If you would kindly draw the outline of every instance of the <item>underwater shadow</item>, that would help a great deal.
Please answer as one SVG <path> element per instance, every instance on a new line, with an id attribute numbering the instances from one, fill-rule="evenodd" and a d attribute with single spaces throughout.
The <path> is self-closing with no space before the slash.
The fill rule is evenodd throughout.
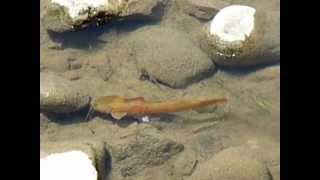
<path id="1" fill-rule="evenodd" d="M 91 108 L 87 107 L 83 109 L 83 110 L 75 112 L 67 113 L 59 113 L 41 112 L 43 113 L 47 116 L 49 120 L 55 123 L 62 125 L 67 125 L 81 123 L 86 122 L 89 120 L 86 118 L 88 113 L 90 109 Z"/>
<path id="2" fill-rule="evenodd" d="M 149 116 L 151 120 L 148 122 L 142 122 L 141 118 L 130 116 L 126 116 L 119 120 L 115 119 L 109 114 L 105 114 L 96 112 L 92 112 L 92 109 L 88 106 L 80 111 L 68 113 L 64 113 L 58 114 L 60 113 L 41 112 L 41 113 L 45 114 L 48 119 L 52 122 L 56 123 L 60 125 L 69 125 L 73 124 L 84 123 L 92 120 L 97 116 L 105 121 L 107 121 L 121 128 L 125 128 L 132 124 L 133 123 L 139 123 L 137 124 L 146 123 L 151 123 L 155 122 L 166 123 L 172 123 L 177 116 L 173 114 L 166 113 Z"/>
<path id="3" fill-rule="evenodd" d="M 135 15 L 134 17 L 116 18 L 102 25 L 97 26 L 92 24 L 85 28 L 77 30 L 62 32 L 47 31 L 52 41 L 60 44 L 60 49 L 65 49 L 69 48 L 82 49 L 86 50 L 93 49 L 99 46 L 99 45 L 108 43 L 108 41 L 99 39 L 99 37 L 104 34 L 110 32 L 115 31 L 118 33 L 124 33 L 133 31 L 141 27 L 148 25 L 155 25 L 158 21 L 151 18 L 146 18 L 145 16 Z"/>
<path id="4" fill-rule="evenodd" d="M 162 114 L 160 115 L 156 115 L 152 116 L 150 121 L 148 122 L 142 122 L 141 119 L 133 117 L 128 117 L 130 116 L 125 117 L 120 120 L 117 120 L 113 119 L 112 122 L 119 127 L 124 128 L 125 128 L 132 124 L 133 123 L 143 124 L 144 123 L 148 124 L 159 123 L 169 123 L 173 122 L 176 117 L 176 115 L 170 114 Z M 155 119 L 157 120 L 154 120 Z"/>
<path id="5" fill-rule="evenodd" d="M 99 172 L 99 175 L 98 180 L 110 180 L 110 176 L 112 171 L 112 164 L 113 164 L 112 160 L 112 156 L 110 152 L 106 149 L 105 151 L 104 164 L 103 168 L 98 170 L 103 172 Z"/>
<path id="6" fill-rule="evenodd" d="M 280 65 L 280 62 L 274 62 L 272 63 L 263 64 L 259 65 L 247 66 L 248 67 L 242 66 L 234 66 L 230 67 L 226 66 L 217 66 L 220 70 L 231 75 L 240 76 L 244 75 L 248 75 L 248 74 L 256 72 L 265 68 L 273 66 Z"/>

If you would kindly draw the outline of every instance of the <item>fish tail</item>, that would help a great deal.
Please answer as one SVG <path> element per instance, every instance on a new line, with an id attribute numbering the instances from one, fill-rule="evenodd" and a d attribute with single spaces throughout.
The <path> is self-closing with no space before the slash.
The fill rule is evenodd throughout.
<path id="1" fill-rule="evenodd" d="M 220 98 L 218 99 L 213 99 L 201 101 L 198 101 L 198 104 L 196 101 L 195 105 L 198 105 L 200 107 L 210 105 L 219 103 L 223 103 L 227 101 L 227 99 L 225 98 Z"/>
<path id="2" fill-rule="evenodd" d="M 203 107 L 215 104 L 222 103 L 226 102 L 228 100 L 225 98 L 220 98 L 218 99 L 213 99 L 198 101 L 192 101 L 188 103 L 187 101 L 185 104 L 186 105 L 181 105 L 181 108 L 182 110 L 187 109 L 194 109 Z"/>
<path id="3" fill-rule="evenodd" d="M 221 98 L 219 99 L 214 99 L 198 101 L 177 101 L 171 102 L 155 103 L 147 104 L 144 109 L 146 113 L 159 113 L 176 112 L 194 109 L 203 107 L 214 104 L 226 102 L 228 100 L 225 98 Z"/>

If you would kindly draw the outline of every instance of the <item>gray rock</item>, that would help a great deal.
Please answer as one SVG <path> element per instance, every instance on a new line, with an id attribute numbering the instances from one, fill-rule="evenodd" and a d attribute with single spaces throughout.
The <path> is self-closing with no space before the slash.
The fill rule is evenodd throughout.
<path id="1" fill-rule="evenodd" d="M 188 180 L 199 180 L 197 179 L 206 180 L 263 180 L 270 180 L 271 178 L 270 174 L 267 167 L 262 163 L 256 160 L 246 156 L 245 154 L 240 153 L 232 148 L 228 148 L 220 152 L 214 156 L 209 160 L 199 165 L 199 167 L 194 173 Z"/>
<path id="2" fill-rule="evenodd" d="M 43 25 L 47 30 L 55 32 L 62 32 L 69 31 L 75 29 L 80 29 L 88 26 L 91 24 L 95 24 L 109 21 L 114 17 L 126 17 L 145 16 L 154 18 L 161 14 L 157 10 L 164 6 L 167 0 L 130 0 L 126 1 L 114 0 L 105 0 L 105 3 L 94 4 L 99 1 L 92 1 L 88 0 L 87 3 L 78 3 L 72 2 L 76 0 L 64 0 L 65 5 L 58 1 L 52 0 L 44 11 L 41 20 Z"/>
<path id="3" fill-rule="evenodd" d="M 187 34 L 171 28 L 151 27 L 146 27 L 134 33 L 135 39 L 136 57 L 139 70 L 143 73 L 147 74 L 151 79 L 155 79 L 171 87 L 176 88 L 183 87 L 193 82 L 195 82 L 203 78 L 205 74 L 211 72 L 215 67 L 213 63 L 205 53 L 200 50 L 189 38 Z"/>
<path id="4" fill-rule="evenodd" d="M 184 150 L 184 145 L 180 144 L 169 139 L 163 138 L 159 132 L 154 128 L 148 127 L 139 131 L 134 139 L 130 140 L 129 143 L 121 143 L 117 145 L 112 146 L 111 154 L 113 158 L 113 162 L 114 164 L 113 169 L 119 172 L 122 177 L 132 176 L 147 168 L 160 165 L 164 163 L 172 157 Z"/>
<path id="5" fill-rule="evenodd" d="M 77 111 L 83 108 L 89 104 L 90 98 L 78 89 L 74 84 L 67 80 L 55 75 L 48 73 L 40 73 L 40 110 L 49 112 L 58 113 L 67 113 Z"/>
<path id="6" fill-rule="evenodd" d="M 269 13 L 261 9 L 256 9 L 255 22 L 255 28 L 249 38 L 243 43 L 240 46 L 235 44 L 222 44 L 217 43 L 218 40 L 209 34 L 208 31 L 209 25 L 205 26 L 203 35 L 200 39 L 202 49 L 207 52 L 215 63 L 224 66 L 249 66 L 265 64 L 270 64 L 280 62 L 280 12 L 275 12 Z"/>

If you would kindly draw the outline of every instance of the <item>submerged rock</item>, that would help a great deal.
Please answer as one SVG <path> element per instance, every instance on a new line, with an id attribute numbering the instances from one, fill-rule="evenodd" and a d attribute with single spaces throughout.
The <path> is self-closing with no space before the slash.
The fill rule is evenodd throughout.
<path id="1" fill-rule="evenodd" d="M 67 80 L 55 75 L 47 73 L 40 73 L 40 110 L 48 112 L 59 113 L 67 113 L 77 111 L 87 106 L 89 103 L 90 98 L 76 87 L 73 83 Z"/>
<path id="2" fill-rule="evenodd" d="M 154 128 L 148 128 L 143 129 L 138 132 L 135 138 L 130 140 L 129 143 L 120 143 L 117 145 L 112 146 L 111 154 L 112 154 L 114 166 L 113 167 L 114 170 L 119 171 L 122 177 L 132 176 L 147 168 L 160 165 L 164 163 L 172 157 L 184 150 L 184 146 L 181 144 L 173 141 L 169 139 L 163 138 L 159 132 Z"/>
<path id="3" fill-rule="evenodd" d="M 42 20 L 44 27 L 48 30 L 56 32 L 62 32 L 74 29 L 84 28 L 93 23 L 100 23 L 105 22 L 109 20 L 114 17 L 143 16 L 148 16 L 152 17 L 160 15 L 155 9 L 160 8 L 166 4 L 166 0 L 125 0 L 127 1 L 119 0 L 51 0 L 45 12 L 43 13 Z"/>
<path id="4" fill-rule="evenodd" d="M 203 163 L 204 164 L 199 164 L 199 166 L 192 176 L 187 180 L 199 180 L 197 179 L 206 180 L 264 180 L 270 180 L 271 178 L 270 174 L 267 168 L 263 163 L 249 157 L 236 151 L 232 148 L 229 148 L 222 151 L 215 155 L 209 160 Z"/>
<path id="5" fill-rule="evenodd" d="M 134 45 L 136 49 L 136 57 L 139 70 L 143 73 L 147 74 L 151 79 L 155 79 L 173 88 L 180 88 L 203 78 L 205 74 L 211 72 L 215 67 L 213 63 L 207 55 L 189 39 L 188 35 L 183 32 L 170 28 L 148 27 L 137 31 L 132 34 L 135 38 Z"/>
<path id="6" fill-rule="evenodd" d="M 206 25 L 204 29 L 205 33 L 201 43 L 204 50 L 209 53 L 213 61 L 219 65 L 230 66 L 246 66 L 262 64 L 268 64 L 280 61 L 280 18 L 279 13 L 273 13 L 271 17 L 268 13 L 261 9 L 256 9 L 248 6 L 236 5 L 232 5 L 224 8 L 216 15 L 210 23 Z"/>

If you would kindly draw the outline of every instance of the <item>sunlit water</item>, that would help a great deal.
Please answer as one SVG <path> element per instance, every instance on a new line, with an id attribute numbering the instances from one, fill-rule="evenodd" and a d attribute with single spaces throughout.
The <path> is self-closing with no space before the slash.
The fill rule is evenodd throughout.
<path id="1" fill-rule="evenodd" d="M 92 98 L 107 95 L 118 95 L 126 97 L 132 97 L 143 96 L 146 100 L 165 101 L 175 99 L 196 99 L 210 97 L 228 97 L 227 104 L 213 108 L 209 108 L 170 115 L 165 115 L 159 120 L 147 123 L 149 125 L 160 129 L 164 136 L 180 142 L 186 147 L 186 152 L 191 148 L 197 155 L 200 161 L 208 159 L 221 150 L 228 147 L 239 145 L 253 141 L 268 140 L 278 143 L 280 142 L 280 64 L 265 66 L 245 68 L 219 68 L 211 75 L 180 89 L 173 89 L 161 83 L 141 79 L 141 75 L 136 66 L 132 44 L 128 43 L 135 40 L 135 34 L 142 28 L 148 26 L 175 28 L 188 34 L 198 31 L 206 22 L 201 21 L 173 9 L 168 8 L 165 15 L 161 21 L 142 20 L 134 21 L 130 20 L 114 21 L 99 27 L 92 27 L 82 31 L 59 34 L 55 33 L 48 34 L 43 28 L 41 32 L 41 72 L 51 72 L 71 80 L 80 88 L 84 89 Z M 41 127 L 41 142 L 44 147 L 52 142 L 65 141 L 78 142 L 82 139 L 103 139 L 112 144 L 118 141 L 124 136 L 145 125 L 144 123 L 137 123 L 130 117 L 117 124 L 108 116 L 101 116 L 92 114 L 86 119 L 88 108 L 78 113 L 63 115 L 47 115 L 52 122 Z M 110 60 L 112 68 L 112 75 L 108 80 L 104 80 L 94 67 L 106 59 Z M 72 68 L 64 63 L 70 59 L 79 62 L 81 67 Z M 163 172 L 168 172 L 164 167 Z M 212 140 L 211 144 L 207 142 Z"/>

